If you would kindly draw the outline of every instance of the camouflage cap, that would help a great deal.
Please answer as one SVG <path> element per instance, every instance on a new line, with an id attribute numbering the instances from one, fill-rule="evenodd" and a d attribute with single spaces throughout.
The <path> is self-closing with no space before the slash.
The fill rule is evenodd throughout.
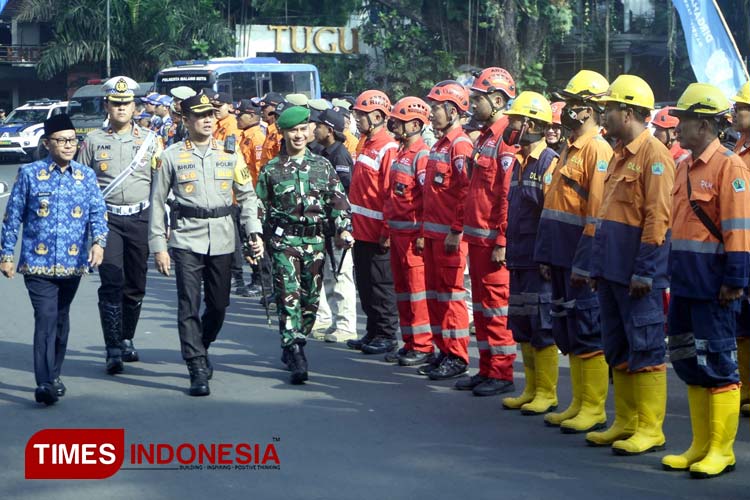
<path id="1" fill-rule="evenodd" d="M 301 106 L 293 106 L 288 108 L 281 113 L 277 121 L 277 125 L 280 130 L 285 130 L 293 128 L 301 124 L 308 122 L 310 117 L 310 110 Z"/>

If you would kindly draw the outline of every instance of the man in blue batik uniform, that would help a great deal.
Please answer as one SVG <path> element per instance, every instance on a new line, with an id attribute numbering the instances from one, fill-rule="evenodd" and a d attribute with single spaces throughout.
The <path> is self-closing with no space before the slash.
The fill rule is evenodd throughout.
<path id="1" fill-rule="evenodd" d="M 0 272 L 10 279 L 15 275 L 14 250 L 18 237 L 19 226 L 23 224 L 22 248 L 17 270 L 23 276 L 35 312 L 34 351 L 34 365 L 37 388 L 35 394 L 36 401 L 51 406 L 67 391 L 59 376 L 65 354 L 69 329 L 69 310 L 82 276 L 90 266 L 98 266 L 102 261 L 107 234 L 106 207 L 93 170 L 73 160 L 78 142 L 73 124 L 64 113 L 45 120 L 43 142 L 50 154 L 47 158 L 22 166 L 11 193 L 3 222 L 0 258 Z M 89 225 L 93 236 L 93 244 L 88 251 Z"/>

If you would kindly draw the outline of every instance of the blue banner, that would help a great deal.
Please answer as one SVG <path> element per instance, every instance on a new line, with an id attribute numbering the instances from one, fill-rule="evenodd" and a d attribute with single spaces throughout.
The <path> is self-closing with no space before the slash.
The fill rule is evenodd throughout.
<path id="1" fill-rule="evenodd" d="M 748 80 L 747 72 L 733 39 L 722 18 L 719 9 L 714 0 L 672 0 L 679 15 L 685 35 L 690 62 L 698 82 L 716 85 L 730 98 L 735 95 L 737 90 Z"/>

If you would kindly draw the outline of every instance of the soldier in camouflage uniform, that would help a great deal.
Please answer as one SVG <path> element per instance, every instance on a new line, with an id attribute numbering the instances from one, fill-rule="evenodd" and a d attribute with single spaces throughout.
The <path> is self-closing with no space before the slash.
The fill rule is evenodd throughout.
<path id="1" fill-rule="evenodd" d="M 353 239 L 350 233 L 350 208 L 342 185 L 329 161 L 307 150 L 310 110 L 295 106 L 282 112 L 277 122 L 286 143 L 285 153 L 271 160 L 260 172 L 256 189 L 258 197 L 265 208 L 264 231 L 272 260 L 283 355 L 282 359 L 292 373 L 291 384 L 300 384 L 307 380 L 307 363 L 303 347 L 315 321 L 322 279 L 325 233 L 329 231 L 337 236 L 336 242 L 339 247 L 351 246 Z"/>

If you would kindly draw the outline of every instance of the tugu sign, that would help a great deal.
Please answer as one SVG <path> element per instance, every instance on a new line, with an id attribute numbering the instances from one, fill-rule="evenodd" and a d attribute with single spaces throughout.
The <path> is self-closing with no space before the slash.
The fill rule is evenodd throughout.
<path id="1" fill-rule="evenodd" d="M 287 53 L 310 54 L 358 54 L 360 50 L 357 28 L 347 27 L 322 27 L 300 26 L 266 25 L 237 25 L 236 30 L 237 40 L 236 57 L 253 57 L 258 53 Z"/>

